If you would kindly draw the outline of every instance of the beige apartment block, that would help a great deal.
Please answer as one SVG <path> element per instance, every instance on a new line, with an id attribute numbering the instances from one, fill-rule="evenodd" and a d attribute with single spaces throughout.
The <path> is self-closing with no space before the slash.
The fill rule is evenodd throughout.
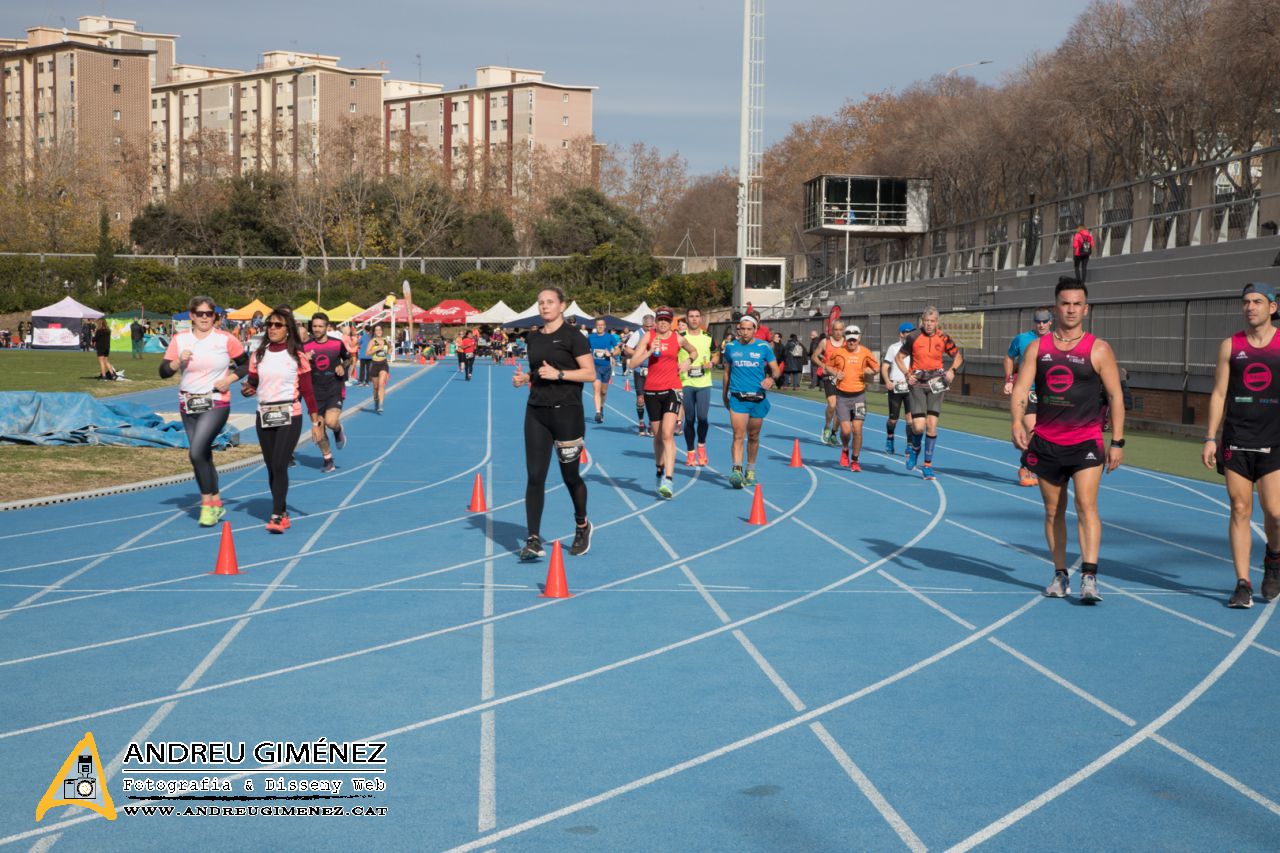
<path id="1" fill-rule="evenodd" d="M 355 119 L 376 122 L 381 112 L 384 70 L 376 69 L 347 69 L 337 66 L 339 57 L 290 51 L 267 51 L 255 70 L 246 72 L 200 66 L 174 65 L 171 82 L 154 86 L 151 93 L 152 194 L 160 198 L 196 176 L 231 177 L 258 171 L 281 171 L 296 176 L 318 163 L 327 132 Z"/>
<path id="2" fill-rule="evenodd" d="M 126 148 L 147 145 L 150 77 L 155 55 L 151 49 L 114 47 L 104 34 L 47 27 L 31 27 L 25 39 L 7 39 L 0 43 L 0 136 L 4 150 L 17 157 L 25 172 L 30 173 L 39 154 L 56 155 L 65 162 L 67 155 L 99 165 L 119 174 Z"/>
<path id="3" fill-rule="evenodd" d="M 390 95 L 384 98 L 385 138 L 391 162 L 402 162 L 407 152 L 420 152 L 437 157 L 446 169 L 458 174 L 468 174 L 501 151 L 533 150 L 537 145 L 549 150 L 568 148 L 571 139 L 592 135 L 592 105 L 595 86 L 548 83 L 543 71 L 495 66 L 477 67 L 474 85 L 430 92 Z M 508 194 L 512 189 L 513 157 L 504 157 Z"/>

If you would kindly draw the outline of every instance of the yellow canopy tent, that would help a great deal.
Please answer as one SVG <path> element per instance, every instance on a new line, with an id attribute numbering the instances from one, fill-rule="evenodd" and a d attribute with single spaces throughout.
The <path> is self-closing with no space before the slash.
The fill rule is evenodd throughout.
<path id="1" fill-rule="evenodd" d="M 264 317 L 271 312 L 272 308 L 262 302 L 258 299 L 254 299 L 251 303 L 239 309 L 229 312 L 227 316 L 230 320 L 242 321 L 251 320 L 255 313 L 261 312 Z"/>
<path id="2" fill-rule="evenodd" d="M 345 322 L 355 315 L 360 313 L 365 309 L 348 301 L 328 311 L 331 323 L 340 323 Z"/>
<path id="3" fill-rule="evenodd" d="M 320 312 L 328 313 L 312 299 L 306 303 L 294 309 L 294 314 L 296 318 L 303 320 L 309 320 L 313 314 Z"/>

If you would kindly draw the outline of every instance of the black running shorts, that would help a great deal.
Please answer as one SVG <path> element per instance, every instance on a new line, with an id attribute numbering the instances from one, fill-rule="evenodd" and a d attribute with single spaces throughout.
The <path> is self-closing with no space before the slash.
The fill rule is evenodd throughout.
<path id="1" fill-rule="evenodd" d="M 682 403 L 682 392 L 678 390 L 667 390 L 657 391 L 645 390 L 644 395 L 644 401 L 648 419 L 652 422 L 660 422 L 666 413 L 678 414 Z"/>
<path id="2" fill-rule="evenodd" d="M 1053 485 L 1060 485 L 1082 470 L 1103 465 L 1106 458 L 1102 440 L 1093 440 L 1071 445 L 1057 445 L 1034 434 L 1028 448 L 1022 455 L 1021 465 Z"/>
<path id="3" fill-rule="evenodd" d="M 1224 476 L 1227 470 L 1233 471 L 1251 482 L 1255 482 L 1280 469 L 1280 452 L 1242 449 L 1228 445 L 1219 445 L 1217 453 L 1217 471 Z"/>

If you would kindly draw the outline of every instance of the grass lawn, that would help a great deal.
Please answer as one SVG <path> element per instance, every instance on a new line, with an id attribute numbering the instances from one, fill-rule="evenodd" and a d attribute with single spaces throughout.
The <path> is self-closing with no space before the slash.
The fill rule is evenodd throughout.
<path id="1" fill-rule="evenodd" d="M 191 472 L 186 449 L 116 447 L 87 445 L 50 447 L 34 446 L 0 446 L 0 502 L 6 502 L 90 490 Z M 258 445 L 243 445 L 214 453 L 214 463 L 219 465 L 245 458 L 261 456 Z"/>
<path id="2" fill-rule="evenodd" d="M 162 354 L 143 354 L 142 359 L 133 359 L 130 353 L 112 353 L 111 363 L 118 370 L 125 370 L 127 381 L 105 382 L 97 379 L 98 369 L 96 356 L 92 353 L 30 350 L 2 350 L 0 354 L 0 391 L 84 392 L 99 398 L 177 384 L 177 376 L 165 381 L 159 378 L 158 371 Z"/>
<path id="3" fill-rule="evenodd" d="M 1222 476 L 1205 468 L 1200 461 L 1201 441 L 1126 428 L 1125 464 L 1165 473 L 1170 473 L 1194 479 L 1221 484 Z M 1008 411 L 946 401 L 942 409 L 939 452 L 945 452 L 945 429 L 954 429 L 1004 440 L 1007 444 L 1009 460 L 1016 461 L 1016 452 L 1010 441 L 1010 417 Z M 882 415 L 887 415 L 887 397 L 881 390 L 875 390 L 867 393 L 868 409 Z M 822 400 L 821 391 L 803 389 L 799 391 L 786 391 L 786 395 Z M 872 447 L 882 445 L 883 432 L 878 439 L 874 430 L 868 430 L 863 441 Z M 901 442 L 903 429 L 900 425 L 898 433 Z"/>
<path id="4" fill-rule="evenodd" d="M 93 446 L 47 446 L 0 446 L 0 503 L 106 487 L 191 472 L 186 450 L 176 449 Z M 145 353 L 142 359 L 132 359 L 129 353 L 112 354 L 112 365 L 126 371 L 129 381 L 104 382 L 97 380 L 97 359 L 92 353 L 27 350 L 0 350 L 0 391 L 86 392 L 98 398 L 176 384 L 177 378 L 162 381 L 157 374 L 162 355 Z M 222 464 L 261 453 L 255 444 L 214 453 L 215 464 Z"/>

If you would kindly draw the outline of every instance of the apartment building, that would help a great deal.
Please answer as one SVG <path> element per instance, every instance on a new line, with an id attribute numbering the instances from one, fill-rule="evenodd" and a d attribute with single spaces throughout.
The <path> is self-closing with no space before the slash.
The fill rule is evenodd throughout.
<path id="1" fill-rule="evenodd" d="M 264 53 L 256 69 L 248 72 L 184 64 L 174 65 L 170 81 L 151 88 L 152 187 L 154 196 L 161 198 L 201 171 L 219 176 L 237 176 L 256 171 L 283 171 L 297 176 L 318 162 L 327 130 L 350 120 L 366 119 L 376 122 L 381 113 L 384 70 L 376 69 L 350 69 L 338 67 L 338 56 L 275 50 Z"/>
<path id="2" fill-rule="evenodd" d="M 393 162 L 407 150 L 425 150 L 438 156 L 446 168 L 458 171 L 495 155 L 500 151 L 532 150 L 538 145 L 550 150 L 567 148 L 573 138 L 591 136 L 594 86 L 557 84 L 546 81 L 544 71 L 496 66 L 477 67 L 474 86 L 463 85 L 455 89 L 385 96 L 383 106 L 386 146 Z M 513 158 L 504 157 L 508 193 L 511 189 Z"/>
<path id="3" fill-rule="evenodd" d="M 112 22 L 117 28 L 112 34 L 45 27 L 29 27 L 26 38 L 0 41 L 0 136 L 7 150 L 16 154 L 27 169 L 40 149 L 74 152 L 81 157 L 105 157 L 109 163 L 119 164 L 124 145 L 145 145 L 148 133 L 147 106 L 156 51 L 150 48 L 113 46 L 111 38 L 122 39 L 128 22 Z"/>

